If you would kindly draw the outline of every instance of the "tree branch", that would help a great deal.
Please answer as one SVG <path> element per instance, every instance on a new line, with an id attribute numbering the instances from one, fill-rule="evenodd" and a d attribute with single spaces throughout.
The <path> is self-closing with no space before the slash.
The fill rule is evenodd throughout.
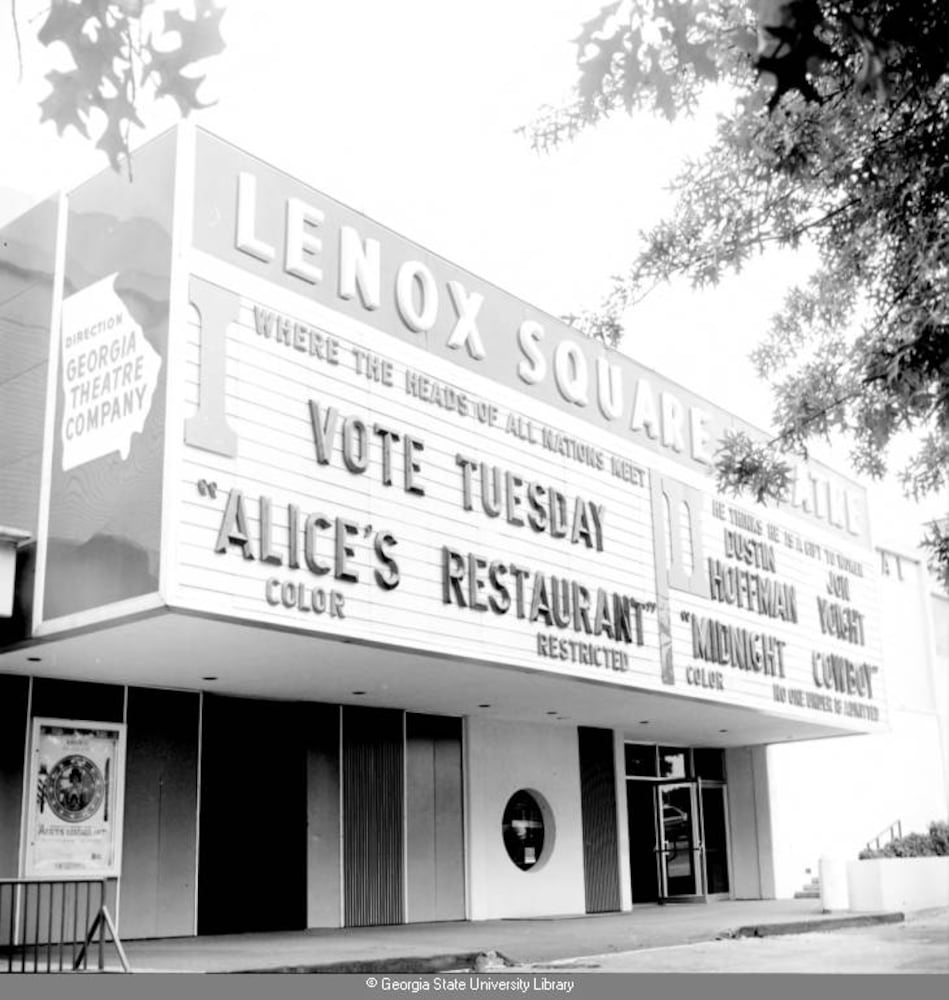
<path id="1" fill-rule="evenodd" d="M 13 30 L 16 45 L 18 68 L 18 83 L 22 83 L 23 75 L 23 63 L 21 37 L 20 38 L 16 4 L 18 0 L 11 0 L 11 14 Z"/>
<path id="2" fill-rule="evenodd" d="M 875 382 L 881 381 L 886 378 L 885 372 L 868 375 L 860 380 L 859 387 L 848 393 L 835 398 L 822 407 L 809 414 L 801 420 L 801 426 L 806 427 L 822 417 L 826 417 L 832 410 L 862 397 L 866 388 Z M 785 428 L 767 442 L 767 446 L 774 446 L 793 437 L 793 430 Z"/>

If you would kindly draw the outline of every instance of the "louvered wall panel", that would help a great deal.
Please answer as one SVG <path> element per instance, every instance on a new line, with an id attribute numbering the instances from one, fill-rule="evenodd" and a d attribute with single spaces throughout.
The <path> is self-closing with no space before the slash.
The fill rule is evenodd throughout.
<path id="1" fill-rule="evenodd" d="M 403 715 L 400 711 L 345 708 L 343 715 L 343 826 L 345 926 L 367 926 L 402 923 L 403 919 Z"/>
<path id="2" fill-rule="evenodd" d="M 581 795 L 586 909 L 589 913 L 615 911 L 620 908 L 613 733 L 609 730 L 580 727 L 578 731 L 581 780 Z"/>

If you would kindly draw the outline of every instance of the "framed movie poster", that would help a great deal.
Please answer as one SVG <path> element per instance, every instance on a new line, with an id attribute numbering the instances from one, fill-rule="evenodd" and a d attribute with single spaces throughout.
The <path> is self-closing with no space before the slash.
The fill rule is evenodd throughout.
<path id="1" fill-rule="evenodd" d="M 38 718 L 33 721 L 27 808 L 27 830 L 24 875 L 28 877 L 99 877 L 120 875 L 121 862 L 125 745 L 125 726 L 121 724 Z"/>

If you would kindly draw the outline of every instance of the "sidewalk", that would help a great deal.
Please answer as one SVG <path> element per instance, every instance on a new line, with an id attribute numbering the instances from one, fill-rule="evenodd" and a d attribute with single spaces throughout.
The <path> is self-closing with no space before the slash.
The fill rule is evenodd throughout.
<path id="1" fill-rule="evenodd" d="M 396 926 L 146 940 L 124 942 L 132 971 L 169 972 L 428 972 L 472 967 L 479 955 L 494 953 L 515 964 L 544 963 L 567 958 L 711 940 L 720 937 L 755 934 L 797 933 L 835 926 L 842 920 L 870 922 L 902 920 L 902 914 L 872 915 L 822 914 L 818 900 L 745 901 L 637 907 L 633 913 L 544 918 L 400 925 Z M 109 967 L 116 966 L 114 949 L 109 949 Z"/>

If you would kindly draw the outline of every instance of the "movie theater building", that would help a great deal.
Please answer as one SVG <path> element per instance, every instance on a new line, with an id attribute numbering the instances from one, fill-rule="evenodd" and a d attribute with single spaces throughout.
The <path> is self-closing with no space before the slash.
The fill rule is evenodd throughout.
<path id="1" fill-rule="evenodd" d="M 679 386 L 212 135 L 182 128 L 150 143 L 134 156 L 134 183 L 109 171 L 31 211 L 5 229 L 0 266 L 2 326 L 0 516 L 6 605 L 0 624 L 0 877 L 114 876 L 120 934 L 131 937 L 614 911 L 656 901 L 771 897 L 776 891 L 769 745 L 888 731 L 888 674 L 881 657 L 878 554 L 872 551 L 864 491 L 829 468 L 800 466 L 792 503 L 777 508 L 715 495 L 709 461 L 726 429 L 759 432 Z"/>

